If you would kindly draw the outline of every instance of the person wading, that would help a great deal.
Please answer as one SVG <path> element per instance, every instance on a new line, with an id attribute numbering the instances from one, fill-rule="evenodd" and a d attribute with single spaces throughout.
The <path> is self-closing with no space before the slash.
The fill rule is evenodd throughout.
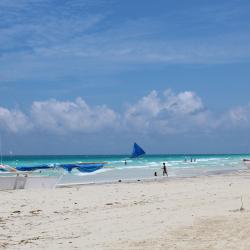
<path id="1" fill-rule="evenodd" d="M 162 168 L 163 172 L 163 176 L 166 176 L 164 175 L 168 176 L 167 168 L 165 163 L 163 163 L 163 167 Z"/>

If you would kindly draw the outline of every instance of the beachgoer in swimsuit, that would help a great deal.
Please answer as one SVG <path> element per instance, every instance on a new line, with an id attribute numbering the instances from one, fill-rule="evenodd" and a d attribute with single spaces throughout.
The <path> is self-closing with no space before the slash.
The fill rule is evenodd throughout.
<path id="1" fill-rule="evenodd" d="M 163 167 L 162 168 L 163 172 L 163 176 L 166 176 L 164 175 L 168 176 L 167 168 L 165 163 L 163 163 Z"/>

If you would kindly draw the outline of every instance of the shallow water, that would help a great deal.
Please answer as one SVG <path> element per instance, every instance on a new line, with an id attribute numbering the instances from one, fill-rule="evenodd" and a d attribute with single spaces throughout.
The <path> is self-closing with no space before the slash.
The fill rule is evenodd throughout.
<path id="1" fill-rule="evenodd" d="M 58 156 L 7 156 L 3 157 L 3 163 L 14 167 L 19 166 L 28 166 L 44 164 L 51 164 L 83 162 L 107 162 L 104 168 L 93 173 L 81 173 L 76 170 L 74 170 L 69 174 L 60 170 L 48 170 L 35 173 L 41 175 L 58 175 L 65 174 L 61 180 L 61 183 L 78 183 L 101 182 L 105 182 L 123 180 L 149 178 L 153 177 L 156 171 L 158 176 L 162 175 L 161 167 L 163 162 L 167 162 L 168 172 L 170 177 L 174 177 L 191 176 L 207 174 L 213 171 L 228 171 L 246 169 L 242 161 L 243 158 L 250 158 L 250 155 L 232 155 L 228 154 L 226 155 L 157 155 L 149 155 L 136 159 L 130 159 L 129 156 L 124 155 L 78 156 L 68 156 L 64 155 Z M 127 165 L 124 164 L 125 160 L 127 161 Z"/>

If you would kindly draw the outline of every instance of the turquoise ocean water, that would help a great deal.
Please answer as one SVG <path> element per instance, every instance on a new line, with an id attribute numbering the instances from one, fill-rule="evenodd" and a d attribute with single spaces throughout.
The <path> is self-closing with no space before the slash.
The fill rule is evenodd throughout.
<path id="1" fill-rule="evenodd" d="M 244 169 L 246 168 L 241 160 L 244 158 L 250 158 L 250 155 L 233 155 L 230 154 L 226 155 L 157 155 L 149 155 L 136 159 L 130 159 L 129 156 L 123 155 L 103 155 L 89 156 L 85 155 L 73 156 L 64 155 L 58 156 L 3 156 L 2 161 L 3 163 L 14 167 L 17 166 L 28 166 L 44 164 L 72 163 L 81 162 L 107 162 L 104 168 L 93 173 L 81 173 L 74 169 L 70 175 L 62 170 L 48 170 L 35 174 L 44 175 L 61 175 L 64 173 L 60 183 L 74 183 L 105 182 L 123 180 L 130 180 L 146 178 L 152 178 L 156 171 L 158 176 L 162 175 L 161 167 L 163 162 L 167 163 L 169 175 L 171 177 L 177 177 L 201 175 L 224 171 L 231 171 Z M 196 160 L 191 163 L 191 158 Z M 127 165 L 123 164 L 126 159 Z"/>

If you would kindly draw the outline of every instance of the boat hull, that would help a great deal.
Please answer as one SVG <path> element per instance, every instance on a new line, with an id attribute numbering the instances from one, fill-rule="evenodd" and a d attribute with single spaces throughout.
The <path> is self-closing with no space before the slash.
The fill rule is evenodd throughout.
<path id="1" fill-rule="evenodd" d="M 20 176 L 16 175 L 18 176 L 0 176 L 0 190 L 6 190 L 25 189 L 45 189 L 43 188 L 51 189 L 55 188 L 57 183 L 58 183 L 59 178 L 57 177 L 52 177 L 26 176 Z"/>
<path id="2" fill-rule="evenodd" d="M 250 159 L 243 159 L 243 162 L 245 166 L 249 169 L 250 169 Z"/>

